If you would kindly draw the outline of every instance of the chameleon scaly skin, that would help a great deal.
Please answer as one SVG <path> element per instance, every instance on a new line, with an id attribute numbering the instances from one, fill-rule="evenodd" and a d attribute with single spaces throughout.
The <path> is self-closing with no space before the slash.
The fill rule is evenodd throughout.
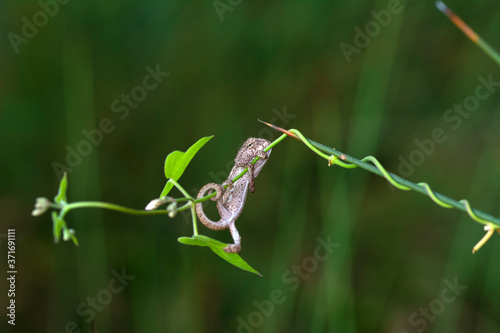
<path id="1" fill-rule="evenodd" d="M 241 238 L 235 226 L 235 222 L 240 215 L 243 209 L 248 191 L 252 193 L 256 190 L 254 181 L 267 161 L 271 151 L 264 152 L 264 149 L 272 143 L 267 140 L 258 138 L 248 138 L 239 151 L 235 159 L 236 163 L 230 173 L 227 179 L 222 185 L 214 183 L 209 183 L 202 187 L 199 192 L 197 198 L 202 198 L 207 191 L 215 190 L 217 192 L 216 196 L 211 198 L 212 201 L 217 201 L 217 208 L 220 216 L 220 220 L 216 222 L 210 220 L 204 213 L 202 203 L 196 203 L 196 212 L 199 219 L 207 228 L 214 230 L 221 230 L 229 228 L 234 242 L 234 244 L 230 244 L 223 249 L 227 253 L 238 253 L 241 249 Z M 243 171 L 248 166 L 248 171 L 233 184 L 232 180 Z M 261 158 L 253 165 L 251 164 L 252 160 L 258 156 Z M 225 191 L 223 185 L 229 185 Z"/>

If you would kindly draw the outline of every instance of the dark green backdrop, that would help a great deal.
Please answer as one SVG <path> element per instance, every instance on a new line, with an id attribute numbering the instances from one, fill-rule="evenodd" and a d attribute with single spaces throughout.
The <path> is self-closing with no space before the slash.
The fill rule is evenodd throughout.
<path id="1" fill-rule="evenodd" d="M 468 198 L 473 206 L 499 217 L 500 185 L 500 89 L 494 85 L 486 98 L 486 88 L 475 91 L 482 79 L 500 82 L 500 68 L 450 23 L 431 1 L 270 1 L 217 1 L 184 1 L 30 1 L 4 0 L 0 5 L 0 169 L 0 234 L 16 228 L 16 327 L 7 324 L 6 241 L 1 237 L 0 306 L 1 332 L 88 332 L 91 316 L 98 332 L 500 332 L 500 237 L 497 233 L 475 256 L 470 251 L 485 231 L 460 211 L 443 209 L 419 194 L 394 190 L 383 179 L 363 171 L 330 167 L 297 141 L 288 139 L 276 146 L 237 225 L 244 241 L 241 255 L 265 276 L 261 278 L 232 267 L 205 248 L 184 246 L 175 239 L 192 234 L 189 216 L 136 217 L 102 210 L 74 210 L 67 216 L 68 226 L 76 230 L 80 247 L 64 242 L 54 245 L 49 213 L 37 218 L 29 216 L 37 196 L 54 197 L 59 182 L 53 163 L 67 164 L 68 151 L 74 150 L 88 156 L 70 158 L 69 201 L 100 200 L 142 209 L 164 187 L 163 162 L 169 151 L 186 149 L 202 136 L 216 135 L 195 158 L 179 182 L 194 195 L 207 181 L 222 180 L 241 143 L 250 136 L 278 138 L 257 121 L 257 117 L 287 128 L 297 128 L 309 137 L 359 158 L 376 155 L 386 168 L 416 182 L 426 181 L 436 190 L 457 199 Z M 496 48 L 500 50 L 500 9 L 496 1 L 449 1 L 448 5 Z M 200 232 L 228 243 L 231 239 L 228 231 L 214 232 L 199 224 Z M 330 254 L 316 250 L 320 238 L 337 244 Z M 123 273 L 136 277 L 119 286 L 113 279 Z M 453 106 L 468 103 L 472 112 L 454 113 Z M 143 79 L 158 67 L 162 74 L 157 81 Z M 121 96 L 133 93 L 140 102 L 126 102 Z M 401 169 L 402 159 L 413 162 L 412 170 Z M 429 142 L 437 128 L 441 139 Z M 293 273 L 303 264 L 308 271 Z M 103 126 L 102 139 L 94 130 Z M 94 133 L 92 144 L 84 133 Z M 326 260 L 310 259 L 317 253 Z M 370 29 L 366 38 L 358 32 Z"/>

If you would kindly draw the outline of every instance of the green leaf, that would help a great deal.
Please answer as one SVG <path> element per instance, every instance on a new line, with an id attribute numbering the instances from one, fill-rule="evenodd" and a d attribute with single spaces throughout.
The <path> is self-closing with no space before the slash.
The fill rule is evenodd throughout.
<path id="1" fill-rule="evenodd" d="M 57 244 L 59 241 L 61 237 L 61 231 L 64 225 L 64 221 L 60 219 L 57 213 L 58 212 L 52 212 L 53 229 L 54 241 Z"/>
<path id="2" fill-rule="evenodd" d="M 195 235 L 191 237 L 181 237 L 177 239 L 180 243 L 188 245 L 205 246 L 209 247 L 212 251 L 223 259 L 235 266 L 241 269 L 258 275 L 262 277 L 262 275 L 242 259 L 238 254 L 234 253 L 227 253 L 222 249 L 228 245 L 217 240 L 201 235 Z"/>
<path id="3" fill-rule="evenodd" d="M 57 196 L 53 200 L 57 203 L 67 203 L 66 192 L 68 183 L 67 180 L 67 173 L 65 172 L 63 177 L 60 182 Z"/>
<path id="4" fill-rule="evenodd" d="M 186 152 L 176 151 L 171 152 L 166 158 L 164 168 L 165 175 L 167 179 L 172 179 L 176 181 L 180 178 L 183 173 L 192 159 L 195 155 L 213 136 L 204 137 L 199 140 L 189 148 Z M 168 181 L 159 197 L 166 196 L 172 188 L 173 184 Z"/>

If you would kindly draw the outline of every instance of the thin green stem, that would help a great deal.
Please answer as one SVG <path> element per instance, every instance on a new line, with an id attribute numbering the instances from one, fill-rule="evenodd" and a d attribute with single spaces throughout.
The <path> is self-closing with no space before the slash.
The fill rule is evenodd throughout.
<path id="1" fill-rule="evenodd" d="M 86 208 L 99 208 L 117 211 L 130 214 L 137 215 L 156 215 L 167 214 L 167 211 L 160 211 L 156 210 L 148 211 L 130 208 L 114 204 L 104 202 L 90 201 L 84 201 L 80 202 L 70 203 L 62 207 L 56 207 L 62 209 L 60 216 L 63 217 L 69 211 L 73 209 Z"/>
<path id="2" fill-rule="evenodd" d="M 193 233 L 195 236 L 198 235 L 197 221 L 196 216 L 195 205 L 193 202 L 189 202 L 188 205 L 190 206 L 192 219 L 193 229 Z"/>
<path id="3" fill-rule="evenodd" d="M 500 56 L 497 52 L 496 50 L 495 50 L 486 42 L 480 37 L 477 43 L 476 44 L 491 58 L 499 65 L 500 65 Z"/>
<path id="4" fill-rule="evenodd" d="M 187 191 L 185 191 L 183 187 L 174 180 L 173 179 L 169 179 L 168 182 L 172 183 L 185 197 L 191 200 L 194 200 L 189 194 Z"/>
<path id="5" fill-rule="evenodd" d="M 64 208 L 64 206 L 60 204 L 51 202 L 49 207 L 55 209 L 60 209 Z"/>

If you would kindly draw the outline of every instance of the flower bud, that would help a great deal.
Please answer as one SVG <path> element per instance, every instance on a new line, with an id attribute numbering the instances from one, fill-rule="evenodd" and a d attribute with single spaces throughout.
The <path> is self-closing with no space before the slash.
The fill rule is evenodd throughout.
<path id="1" fill-rule="evenodd" d="M 38 197 L 40 198 L 36 198 L 36 202 L 34 207 L 35 207 L 31 214 L 33 215 L 31 216 L 39 216 L 43 214 L 49 208 L 51 203 L 47 198 L 43 197 Z"/>
<path id="2" fill-rule="evenodd" d="M 173 218 L 176 216 L 177 212 L 177 202 L 172 202 L 171 204 L 167 206 L 168 217 Z"/>
<path id="3" fill-rule="evenodd" d="M 145 208 L 145 210 L 154 210 L 158 208 L 164 204 L 168 202 L 171 202 L 175 200 L 171 197 L 165 196 L 164 197 L 158 198 L 151 201 L 148 204 Z"/>
<path id="4" fill-rule="evenodd" d="M 63 234 L 63 240 L 66 241 L 70 240 L 75 234 L 75 230 L 73 229 L 64 229 Z"/>

